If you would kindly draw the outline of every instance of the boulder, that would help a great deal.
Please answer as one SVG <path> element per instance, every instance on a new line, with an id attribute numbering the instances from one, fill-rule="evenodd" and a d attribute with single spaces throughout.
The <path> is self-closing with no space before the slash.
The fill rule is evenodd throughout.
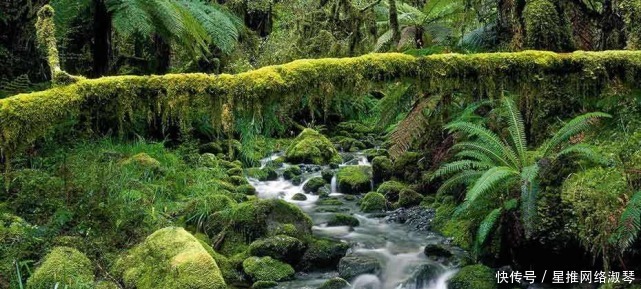
<path id="1" fill-rule="evenodd" d="M 361 211 L 368 213 L 379 212 L 384 212 L 387 208 L 387 202 L 385 198 L 382 194 L 375 192 L 370 192 L 365 195 L 361 201 L 360 207 Z"/>
<path id="2" fill-rule="evenodd" d="M 407 208 L 419 205 L 423 200 L 423 196 L 411 189 L 407 188 L 400 191 L 398 202 L 394 205 L 397 207 L 402 207 Z"/>
<path id="3" fill-rule="evenodd" d="M 375 184 L 379 184 L 389 179 L 392 169 L 392 161 L 388 157 L 384 156 L 378 156 L 373 158 L 372 163 L 373 180 Z"/>
<path id="4" fill-rule="evenodd" d="M 478 264 L 480 265 L 476 265 L 466 266 L 461 269 L 448 281 L 448 289 L 494 289 L 498 288 L 494 270 L 486 266 Z"/>
<path id="5" fill-rule="evenodd" d="M 349 255 L 342 258 L 339 263 L 338 268 L 340 278 L 348 279 L 348 280 L 360 275 L 365 274 L 372 274 L 376 275 L 381 269 L 381 264 L 376 258 L 368 256 L 362 255 Z"/>
<path id="6" fill-rule="evenodd" d="M 315 177 L 310 179 L 304 184 L 303 189 L 304 192 L 313 194 L 317 194 L 318 190 L 326 184 L 325 180 L 321 177 Z"/>
<path id="7" fill-rule="evenodd" d="M 242 266 L 245 273 L 255 281 L 272 281 L 276 282 L 280 281 L 291 280 L 295 273 L 294 269 L 291 266 L 287 264 L 267 256 L 265 257 L 254 257 L 246 258 L 243 262 Z"/>
<path id="8" fill-rule="evenodd" d="M 263 257 L 268 256 L 281 261 L 291 264 L 296 264 L 300 259 L 307 247 L 303 242 L 296 238 L 285 235 L 278 235 L 258 240 L 250 244 L 249 249 L 249 253 L 253 256 Z"/>
<path id="9" fill-rule="evenodd" d="M 296 176 L 300 176 L 302 173 L 302 171 L 300 167 L 298 166 L 289 166 L 291 167 L 287 167 L 283 172 L 283 178 L 286 180 L 290 180 L 294 178 Z"/>
<path id="10" fill-rule="evenodd" d="M 258 281 L 254 283 L 251 288 L 254 289 L 263 289 L 276 287 L 278 284 L 277 282 L 273 281 Z"/>
<path id="11" fill-rule="evenodd" d="M 377 192 L 385 196 L 386 199 L 390 202 L 395 202 L 399 200 L 399 196 L 402 190 L 407 189 L 407 185 L 404 184 L 397 181 L 387 181 L 383 183 L 378 187 Z"/>
<path id="12" fill-rule="evenodd" d="M 330 279 L 326 281 L 319 287 L 316 289 L 343 289 L 350 288 L 350 284 L 344 279 L 337 277 Z"/>
<path id="13" fill-rule="evenodd" d="M 338 186 L 341 193 L 346 194 L 358 194 L 367 193 L 371 188 L 371 167 L 367 166 L 344 166 L 338 171 L 337 178 Z"/>
<path id="14" fill-rule="evenodd" d="M 32 289 L 46 289 L 53 288 L 57 285 L 60 288 L 68 287 L 69 288 L 82 288 L 92 286 L 94 281 L 93 266 L 90 260 L 82 253 L 74 248 L 66 247 L 54 247 L 52 251 L 45 256 L 41 264 L 27 280 L 27 288 Z"/>
<path id="15" fill-rule="evenodd" d="M 140 244 L 130 250 L 116 262 L 116 272 L 127 287 L 142 289 L 149 289 L 154 288 L 167 289 L 171 288 L 222 289 L 227 288 L 218 265 L 208 251 L 202 245 L 200 241 L 182 228 L 176 227 L 169 227 L 159 230 L 150 235 Z"/>
<path id="16" fill-rule="evenodd" d="M 272 168 L 270 167 L 266 167 L 262 168 L 250 168 L 246 170 L 246 173 L 248 177 L 256 179 L 260 181 L 271 181 L 276 180 L 278 179 L 278 175 L 276 171 Z"/>
<path id="17" fill-rule="evenodd" d="M 287 162 L 298 164 L 299 163 L 307 163 L 319 165 L 327 165 L 332 163 L 337 164 L 342 162 L 342 159 L 333 145 L 326 137 L 314 130 L 307 128 L 296 137 L 285 153 L 285 158 Z"/>
<path id="18" fill-rule="evenodd" d="M 330 219 L 327 224 L 327 226 L 346 226 L 355 227 L 360 225 L 360 223 L 358 219 L 353 216 L 345 214 L 334 214 Z"/>
<path id="19" fill-rule="evenodd" d="M 296 193 L 296 194 L 292 196 L 292 200 L 297 201 L 306 201 L 308 199 L 306 195 L 301 193 Z"/>
<path id="20" fill-rule="evenodd" d="M 309 243 L 309 247 L 304 254 L 301 261 L 298 266 L 301 269 L 305 271 L 321 269 L 335 269 L 340 260 L 346 253 L 349 248 L 349 245 L 345 243 L 324 238 L 315 238 Z"/>
<path id="21" fill-rule="evenodd" d="M 434 258 L 448 258 L 452 256 L 453 254 L 447 246 L 440 244 L 428 244 L 424 249 L 424 253 L 427 257 Z"/>

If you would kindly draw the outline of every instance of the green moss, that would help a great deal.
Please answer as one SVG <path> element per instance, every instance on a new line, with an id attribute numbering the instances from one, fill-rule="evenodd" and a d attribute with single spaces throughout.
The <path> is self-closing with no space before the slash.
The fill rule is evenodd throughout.
<path id="1" fill-rule="evenodd" d="M 327 198 L 325 199 L 321 199 L 316 202 L 316 205 L 321 206 L 339 206 L 343 205 L 343 202 L 335 198 Z"/>
<path id="2" fill-rule="evenodd" d="M 96 289 L 117 289 L 121 288 L 115 283 L 110 281 L 100 281 L 96 283 L 95 288 Z"/>
<path id="3" fill-rule="evenodd" d="M 329 226 L 348 226 L 355 227 L 360 225 L 360 223 L 358 219 L 350 215 L 344 214 L 334 214 L 330 219 L 327 224 Z"/>
<path id="4" fill-rule="evenodd" d="M 535 49 L 557 51 L 569 50 L 572 37 L 568 26 L 562 21 L 562 17 L 559 13 L 553 1 L 547 0 L 528 0 L 522 15 L 525 23 L 526 45 L 530 48 Z"/>
<path id="5" fill-rule="evenodd" d="M 255 241 L 249 245 L 249 253 L 253 256 L 263 257 L 264 256 L 268 256 L 273 258 L 290 264 L 294 264 L 299 261 L 307 246 L 303 242 L 296 238 L 285 235 L 277 235 L 275 236 L 269 237 Z"/>
<path id="6" fill-rule="evenodd" d="M 292 279 L 295 272 L 291 266 L 287 264 L 271 258 L 272 257 L 251 257 L 243 261 L 243 268 L 246 274 L 256 281 L 283 281 Z"/>
<path id="7" fill-rule="evenodd" d="M 260 181 L 272 181 L 278 179 L 278 175 L 277 173 L 273 168 L 269 167 L 265 167 L 263 168 L 250 168 L 246 170 L 246 173 L 248 177 L 256 179 Z"/>
<path id="8" fill-rule="evenodd" d="M 371 188 L 371 167 L 367 166 L 345 166 L 340 168 L 337 174 L 337 181 L 340 192 L 346 194 L 359 194 L 368 192 Z"/>
<path id="9" fill-rule="evenodd" d="M 241 194 L 250 195 L 254 195 L 256 194 L 256 190 L 253 186 L 249 184 L 244 184 L 246 185 L 241 185 L 237 187 L 236 188 L 236 192 Z"/>
<path id="10" fill-rule="evenodd" d="M 360 207 L 361 211 L 368 213 L 385 211 L 387 208 L 387 202 L 385 198 L 382 194 L 375 192 L 370 192 L 365 195 L 361 201 Z"/>
<path id="11" fill-rule="evenodd" d="M 286 151 L 285 156 L 287 162 L 296 163 L 307 163 L 321 165 L 326 165 L 332 163 L 341 163 L 342 159 L 330 141 L 323 135 L 311 129 L 306 129 L 298 135 L 290 146 Z"/>
<path id="12" fill-rule="evenodd" d="M 302 270 L 331 269 L 336 269 L 336 267 L 341 258 L 344 257 L 349 248 L 348 244 L 324 238 L 315 238 L 309 241 L 308 248 L 305 252 L 299 265 Z"/>
<path id="13" fill-rule="evenodd" d="M 316 289 L 341 289 L 348 288 L 351 286 L 350 285 L 347 281 L 343 279 L 338 277 L 333 278 L 326 281 L 319 287 Z"/>
<path id="14" fill-rule="evenodd" d="M 322 187 L 326 185 L 326 181 L 321 177 L 315 177 L 310 179 L 304 184 L 303 188 L 304 192 L 316 194 L 319 190 Z"/>
<path id="15" fill-rule="evenodd" d="M 146 153 L 140 153 L 126 159 L 121 162 L 122 165 L 133 165 L 146 169 L 153 170 L 157 170 L 161 168 L 161 163 Z"/>
<path id="16" fill-rule="evenodd" d="M 408 188 L 407 188 L 400 191 L 399 198 L 398 202 L 394 205 L 397 207 L 402 207 L 406 208 L 419 205 L 423 200 L 423 196 L 418 193 L 415 191 Z"/>
<path id="17" fill-rule="evenodd" d="M 273 281 L 258 281 L 254 283 L 251 288 L 254 289 L 259 289 L 272 288 L 277 286 L 278 284 L 277 282 Z"/>
<path id="18" fill-rule="evenodd" d="M 297 193 L 293 195 L 291 199 L 294 201 L 306 201 L 308 199 L 306 195 L 301 193 Z"/>
<path id="19" fill-rule="evenodd" d="M 636 50 L 641 49 L 641 0 L 624 0 L 619 2 L 620 7 L 623 12 L 623 17 L 625 24 L 625 29 L 627 40 L 626 49 L 631 50 Z"/>
<path id="20" fill-rule="evenodd" d="M 404 184 L 397 181 L 388 181 L 381 184 L 376 191 L 377 192 L 385 196 L 387 200 L 391 202 L 395 202 L 399 200 L 399 197 L 402 190 L 407 189 L 407 185 Z"/>
<path id="21" fill-rule="evenodd" d="M 54 9 L 49 5 L 45 5 L 37 12 L 36 30 L 36 34 L 38 42 L 44 49 L 46 51 L 48 64 L 50 68 L 52 82 L 57 85 L 66 85 L 83 79 L 84 78 L 69 75 L 69 74 L 61 70 L 60 64 L 59 53 L 57 47 L 57 42 L 55 38 Z"/>
<path id="22" fill-rule="evenodd" d="M 139 289 L 154 288 L 200 288 L 223 289 L 227 287 L 218 266 L 208 251 L 202 246 L 200 241 L 183 229 L 175 227 L 169 227 L 157 231 L 150 235 L 140 244 L 132 249 L 116 262 L 116 271 L 128 287 L 134 287 Z"/>
<path id="23" fill-rule="evenodd" d="M 63 287 L 67 286 L 70 288 L 91 288 L 94 282 L 93 267 L 91 261 L 82 253 L 75 249 L 67 247 L 55 247 L 50 253 L 46 255 L 41 264 L 28 279 L 27 284 L 27 289 L 48 289 L 56 286 Z"/>
<path id="24" fill-rule="evenodd" d="M 294 178 L 296 176 L 300 176 L 302 173 L 302 169 L 301 171 L 300 167 L 293 165 L 295 166 L 290 166 L 285 169 L 283 173 L 283 176 L 285 180 L 290 180 Z"/>
<path id="25" fill-rule="evenodd" d="M 375 184 L 379 184 L 384 181 L 389 179 L 392 169 L 392 162 L 388 157 L 384 156 L 375 156 L 372 161 L 372 165 L 373 179 Z"/>
<path id="26" fill-rule="evenodd" d="M 453 289 L 494 289 L 498 288 L 495 276 L 495 272 L 490 268 L 483 265 L 473 265 L 469 266 L 466 266 L 459 270 L 448 282 L 448 288 Z"/>

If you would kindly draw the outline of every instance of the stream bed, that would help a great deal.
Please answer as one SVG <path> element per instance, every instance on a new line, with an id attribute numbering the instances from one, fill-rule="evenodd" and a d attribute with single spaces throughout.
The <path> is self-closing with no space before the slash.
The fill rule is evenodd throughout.
<path id="1" fill-rule="evenodd" d="M 445 259 L 426 256 L 423 250 L 427 244 L 448 244 L 449 240 L 428 230 L 431 219 L 409 222 L 401 209 L 394 212 L 367 214 L 361 212 L 358 205 L 358 196 L 349 195 L 349 192 L 339 192 L 336 183 L 336 176 L 332 177 L 329 195 L 324 197 L 340 200 L 343 205 L 330 207 L 316 204 L 322 197 L 304 192 L 303 187 L 310 178 L 321 176 L 321 171 L 329 169 L 329 167 L 302 165 L 302 183 L 296 185 L 282 177 L 282 171 L 291 165 L 285 164 L 279 170 L 279 179 L 271 181 L 248 180 L 255 187 L 259 198 L 278 198 L 299 205 L 313 220 L 313 233 L 318 236 L 329 237 L 349 244 L 350 248 L 346 256 L 356 256 L 355 263 L 359 263 L 359 258 L 378 261 L 378 267 L 371 272 L 345 278 L 353 289 L 447 289 L 447 280 L 456 272 L 457 262 L 467 254 L 459 249 L 453 248 L 454 257 Z M 338 271 L 298 273 L 295 280 L 281 283 L 275 288 L 286 289 L 316 289 L 329 279 L 340 275 Z M 360 225 L 355 227 L 345 226 L 327 226 L 328 219 L 338 212 L 352 215 L 358 219 Z M 366 157 L 359 153 L 342 154 L 349 161 L 341 165 L 370 165 Z M 291 199 L 298 194 L 305 194 L 306 200 L 298 201 Z M 276 154 L 262 161 L 263 166 L 280 155 Z M 423 211 L 421 215 L 430 214 L 427 209 L 415 208 Z M 397 220 L 402 219 L 403 224 Z"/>

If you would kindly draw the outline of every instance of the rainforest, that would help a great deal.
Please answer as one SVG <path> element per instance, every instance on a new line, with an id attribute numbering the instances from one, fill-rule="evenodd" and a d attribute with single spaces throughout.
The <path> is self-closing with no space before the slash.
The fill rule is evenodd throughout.
<path id="1" fill-rule="evenodd" d="M 243 289 L 432 289 L 641 288 L 641 0 L 1 0 L 0 11 L 0 289 Z"/>

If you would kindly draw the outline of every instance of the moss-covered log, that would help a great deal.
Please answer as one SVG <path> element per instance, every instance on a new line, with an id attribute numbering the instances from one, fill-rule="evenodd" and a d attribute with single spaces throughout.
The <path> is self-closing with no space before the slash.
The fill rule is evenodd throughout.
<path id="1" fill-rule="evenodd" d="M 431 92 L 466 91 L 479 98 L 495 96 L 507 89 L 517 93 L 542 89 L 553 80 L 560 81 L 577 96 L 596 96 L 611 84 L 641 87 L 641 51 L 580 52 L 565 54 L 535 51 L 465 55 L 457 54 L 442 54 L 423 57 L 415 57 L 403 54 L 372 54 L 352 58 L 332 59 L 298 60 L 287 64 L 267 67 L 236 75 L 174 74 L 159 76 L 120 76 L 81 80 L 73 84 L 35 93 L 23 94 L 0 100 L 0 148 L 5 158 L 72 120 L 77 124 L 114 129 L 122 133 L 140 124 L 159 126 L 176 125 L 188 131 L 195 119 L 207 117 L 216 128 L 231 127 L 228 122 L 246 118 L 261 129 L 265 123 L 278 121 L 293 111 L 294 107 L 303 105 L 301 95 L 308 95 L 307 105 L 313 102 L 328 109 L 335 98 L 344 97 L 372 89 L 373 84 L 398 80 L 416 81 L 422 89 Z M 232 117 L 222 117 L 228 109 L 232 111 Z"/>

